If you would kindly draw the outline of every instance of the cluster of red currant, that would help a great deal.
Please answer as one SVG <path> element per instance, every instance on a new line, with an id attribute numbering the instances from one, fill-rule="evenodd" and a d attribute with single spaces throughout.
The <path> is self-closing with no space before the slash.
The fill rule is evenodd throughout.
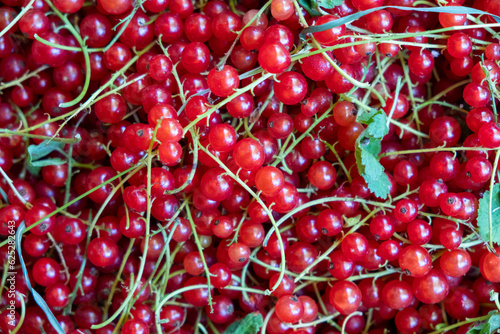
<path id="1" fill-rule="evenodd" d="M 0 196 L 0 257 L 6 265 L 0 267 L 0 333 L 36 334 L 261 333 L 277 334 L 490 333 L 500 328 L 500 170 L 500 121 L 496 112 L 500 98 L 500 1 L 496 0 L 138 0 L 1 0 L 0 15 Z M 45 301 L 32 297 L 32 286 Z"/>

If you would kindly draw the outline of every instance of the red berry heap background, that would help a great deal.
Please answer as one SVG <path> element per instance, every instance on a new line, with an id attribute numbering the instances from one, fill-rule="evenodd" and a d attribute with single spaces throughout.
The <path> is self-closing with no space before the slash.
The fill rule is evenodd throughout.
<path id="1" fill-rule="evenodd" d="M 500 328 L 500 120 L 498 114 L 500 95 L 500 0 L 207 0 L 1 0 L 0 15 L 0 174 L 0 247 L 1 265 L 0 333 L 143 334 L 151 333 L 188 334 L 315 334 L 451 333 L 490 334 Z"/>

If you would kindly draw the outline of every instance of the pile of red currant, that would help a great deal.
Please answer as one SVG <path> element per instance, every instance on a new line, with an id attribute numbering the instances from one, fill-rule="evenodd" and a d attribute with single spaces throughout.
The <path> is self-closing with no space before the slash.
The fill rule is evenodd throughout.
<path id="1" fill-rule="evenodd" d="M 494 333 L 500 326 L 500 121 L 498 113 L 500 94 L 500 0 L 1 0 L 0 15 L 0 271 L 0 333 L 140 334 L 157 333 L 182 334 L 285 334 Z"/>

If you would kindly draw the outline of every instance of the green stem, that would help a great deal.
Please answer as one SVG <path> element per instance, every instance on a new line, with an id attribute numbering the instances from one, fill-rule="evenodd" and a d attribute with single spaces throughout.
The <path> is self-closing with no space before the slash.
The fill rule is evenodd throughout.
<path id="1" fill-rule="evenodd" d="M 125 267 L 127 259 L 131 253 L 133 246 L 135 242 L 135 239 L 130 239 L 128 248 L 127 249 L 124 255 L 122 262 L 118 271 L 116 274 L 116 277 L 113 283 L 109 294 L 106 303 L 104 304 L 103 315 L 102 319 L 104 320 L 107 319 L 108 312 L 109 308 L 110 305 L 111 307 L 113 296 L 114 298 L 114 291 L 115 291 L 118 284 L 121 279 L 121 275 Z"/>
<path id="2" fill-rule="evenodd" d="M 79 95 L 71 101 L 63 103 L 59 105 L 62 108 L 72 107 L 80 102 L 85 96 L 88 90 L 90 83 L 91 72 L 90 69 L 90 58 L 87 46 L 86 45 L 80 34 L 71 23 L 67 17 L 67 15 L 63 15 L 52 3 L 50 0 L 45 0 L 47 3 L 56 14 L 60 18 L 64 24 L 66 29 L 68 29 L 78 42 L 80 44 L 84 58 L 86 71 L 85 72 L 85 79 L 83 87 Z"/>
<path id="3" fill-rule="evenodd" d="M 219 164 L 220 167 L 224 169 L 227 174 L 244 188 L 261 206 L 266 212 L 271 222 L 273 229 L 270 230 L 270 232 L 274 231 L 276 234 L 279 246 L 280 246 L 280 256 L 281 260 L 280 265 L 280 275 L 275 285 L 272 287 L 271 292 L 275 290 L 279 285 L 284 277 L 285 269 L 285 254 L 283 241 L 277 225 L 273 215 L 271 211 L 258 195 L 244 182 L 231 171 L 219 158 L 212 154 L 209 150 L 205 148 L 200 144 L 200 149 L 202 150 Z"/>
<path id="4" fill-rule="evenodd" d="M 19 136 L 30 138 L 46 140 L 50 140 L 52 138 L 53 141 L 65 143 L 70 144 L 78 143 L 81 139 L 82 138 L 65 138 L 57 137 L 53 138 L 48 136 L 31 134 L 32 133 L 24 133 L 16 131 L 6 130 L 8 129 L 4 129 L 0 130 L 0 137 L 10 137 L 14 135 Z"/>
<path id="5" fill-rule="evenodd" d="M 248 85 L 243 88 L 235 90 L 235 93 L 227 97 L 216 105 L 212 107 L 202 114 L 197 116 L 197 118 L 191 122 L 184 128 L 183 135 L 184 135 L 195 125 L 202 119 L 211 115 L 212 113 L 221 108 L 238 96 L 250 90 L 258 85 L 262 82 L 270 78 L 274 74 L 268 73 L 261 76 L 259 79 L 255 80 L 252 84 Z"/>
<path id="6" fill-rule="evenodd" d="M 132 171 L 137 168 L 142 167 L 145 161 L 141 161 L 135 165 L 120 173 L 99 185 L 89 190 L 83 194 L 66 203 L 35 223 L 27 227 L 23 232 L 23 234 L 34 228 L 40 224 L 46 219 L 51 217 L 57 214 L 78 201 L 86 197 L 93 192 L 99 189 L 103 186 L 108 184 L 114 181 L 120 177 Z M 0 245 L 0 247 L 6 245 L 8 241 L 4 240 Z M 0 167 L 0 172 L 4 172 L 3 171 Z"/>
<path id="7" fill-rule="evenodd" d="M 323 120 L 330 116 L 330 112 L 333 110 L 334 104 L 332 104 L 324 113 L 313 122 L 310 127 L 290 144 L 283 153 L 280 153 L 280 156 L 270 165 L 275 167 L 293 150 L 295 146 L 301 142 L 305 137 L 309 135 L 312 130 Z M 288 137 L 287 140 L 285 143 L 288 142 Z"/>
<path id="8" fill-rule="evenodd" d="M 455 328 L 461 327 L 463 325 L 474 323 L 478 323 L 485 320 L 489 319 L 492 315 L 484 315 L 486 316 L 482 316 L 474 318 L 469 318 L 465 320 L 439 329 L 428 334 L 435 334 L 444 333 L 449 331 Z"/>
<path id="9" fill-rule="evenodd" d="M 111 48 L 118 40 L 123 33 L 124 31 L 130 23 L 133 18 L 133 17 L 140 7 L 139 5 L 139 1 L 138 0 L 138 4 L 133 8 L 131 12 L 124 21 L 123 21 L 118 24 L 122 25 L 120 29 L 113 38 L 110 42 L 104 49 L 103 51 L 105 52 Z M 115 30 L 116 26 L 115 28 L 112 30 Z"/>
<path id="10" fill-rule="evenodd" d="M 363 199 L 359 198 L 347 197 L 327 197 L 311 201 L 310 201 L 292 210 L 281 217 L 276 223 L 277 226 L 281 225 L 284 222 L 298 212 L 309 207 L 330 202 L 341 201 L 354 202 L 363 203 L 367 205 L 372 205 L 377 207 L 381 207 L 390 209 L 394 209 L 393 205 L 387 203 L 368 200 Z M 267 234 L 264 240 L 263 245 L 267 245 L 267 243 L 273 231 L 271 229 Z"/>
<path id="11" fill-rule="evenodd" d="M 32 207 L 31 203 L 28 203 L 20 194 L 15 186 L 14 186 L 13 182 L 3 169 L 4 168 L 0 167 L 0 173 L 6 181 L 9 186 L 16 196 L 23 204 L 28 210 Z M 0 247 L 4 246 L 8 241 L 8 239 L 4 240 L 0 245 Z M 43 218 L 42 221 L 44 220 Z"/>
<path id="12" fill-rule="evenodd" d="M 187 218 L 190 224 L 197 248 L 200 255 L 201 260 L 203 264 L 206 276 L 208 289 L 208 304 L 210 308 L 211 313 L 213 313 L 212 297 L 210 277 L 211 276 L 203 251 L 203 249 L 196 230 L 196 226 L 192 218 L 191 211 L 188 204 L 185 207 Z M 187 200 L 184 196 L 184 200 L 187 201 Z"/>
<path id="13" fill-rule="evenodd" d="M 105 321 L 97 325 L 93 325 L 91 329 L 96 329 L 101 328 L 111 323 L 118 315 L 122 313 L 125 307 L 129 304 L 133 297 L 135 292 L 141 283 L 141 279 L 143 274 L 147 257 L 146 256 L 149 244 L 150 236 L 151 201 L 151 173 L 153 153 L 152 151 L 156 138 L 156 134 L 160 124 L 159 120 L 154 130 L 146 158 L 147 175 L 146 194 L 147 209 L 146 212 L 146 229 L 144 237 L 144 243 L 143 254 L 140 262 L 136 280 L 128 295 L 115 313 Z M 127 178 L 131 176 L 130 173 Z"/>
<path id="14" fill-rule="evenodd" d="M 129 67 L 133 66 L 139 57 L 153 47 L 155 45 L 154 41 L 145 48 L 139 52 L 126 64 L 118 71 L 114 73 L 110 79 L 105 84 L 101 86 L 91 95 L 87 101 L 82 104 L 76 109 L 47 121 L 40 123 L 35 126 L 31 127 L 28 131 L 41 127 L 46 123 L 54 122 L 55 121 L 64 119 L 64 121 L 55 133 L 53 137 L 55 137 L 68 122 L 77 115 L 83 110 L 89 107 L 96 102 L 97 97 L 107 88 L 114 83 L 117 78 L 125 73 L 125 72 Z M 23 130 L 26 131 L 26 129 Z"/>
<path id="15" fill-rule="evenodd" d="M 380 154 L 379 157 L 382 157 L 394 155 L 416 154 L 421 153 L 437 152 L 441 152 L 448 151 L 446 152 L 468 151 L 486 151 L 497 150 L 496 148 L 488 149 L 490 148 L 478 147 L 440 147 L 436 148 L 420 149 L 410 150 L 406 150 L 389 152 Z"/>
<path id="16" fill-rule="evenodd" d="M 428 138 L 430 137 L 426 134 L 417 130 L 412 128 L 407 124 L 402 123 L 393 119 L 390 119 L 390 123 L 394 124 L 395 125 L 404 130 L 416 135 L 416 136 L 424 138 Z"/>
<path id="17" fill-rule="evenodd" d="M 1 37 L 7 33 L 11 28 L 15 26 L 15 25 L 32 7 L 35 1 L 36 0 L 32 0 L 25 6 L 24 6 L 20 13 L 0 32 L 0 37 Z"/>
<path id="18" fill-rule="evenodd" d="M 41 72 L 49 68 L 49 67 L 50 66 L 44 65 L 31 72 L 28 72 L 16 79 L 5 83 L 3 82 L 0 83 L 0 91 L 5 89 L 19 85 L 26 80 L 36 76 Z"/>
<path id="19" fill-rule="evenodd" d="M 344 238 L 348 235 L 354 232 L 358 229 L 365 224 L 365 222 L 373 216 L 378 210 L 374 210 L 355 225 L 351 227 L 349 231 L 342 235 L 342 237 L 337 239 L 330 247 L 319 256 L 299 274 L 294 280 L 295 284 L 301 279 L 308 273 L 319 263 L 327 258 L 329 254 L 335 250 L 341 243 Z"/>

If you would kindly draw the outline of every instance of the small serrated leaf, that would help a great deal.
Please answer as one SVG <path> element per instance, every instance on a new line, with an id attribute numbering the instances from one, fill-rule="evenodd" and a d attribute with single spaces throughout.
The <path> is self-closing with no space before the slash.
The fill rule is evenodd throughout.
<path id="1" fill-rule="evenodd" d="M 328 9 L 332 9 L 337 6 L 341 6 L 342 4 L 342 0 L 320 0 L 319 2 L 319 6 Z"/>
<path id="2" fill-rule="evenodd" d="M 243 319 L 234 322 L 226 328 L 223 334 L 255 334 L 258 332 L 259 328 L 263 326 L 263 320 L 262 316 L 259 312 L 255 312 L 246 315 Z"/>
<path id="3" fill-rule="evenodd" d="M 387 116 L 384 111 L 380 110 L 372 113 L 365 113 L 367 112 L 361 114 L 357 117 L 357 121 L 362 123 L 368 125 L 367 132 L 372 136 L 376 138 L 382 138 L 388 133 L 387 120 Z"/>
<path id="4" fill-rule="evenodd" d="M 364 113 L 358 116 L 357 120 L 362 123 L 368 125 L 359 137 L 356 144 L 355 155 L 357 165 L 359 173 L 366 181 L 369 189 L 378 197 L 384 199 L 388 197 L 390 186 L 390 182 L 388 177 L 378 159 L 378 156 L 381 150 L 381 140 L 388 132 L 388 128 L 386 125 L 387 116 L 382 110 L 369 113 Z"/>
<path id="5" fill-rule="evenodd" d="M 386 124 L 387 118 L 386 114 L 383 112 L 380 113 L 378 112 L 373 116 L 372 120 L 374 121 L 367 127 L 369 133 L 376 138 L 378 138 L 382 139 L 388 132 L 388 128 Z"/>
<path id="6" fill-rule="evenodd" d="M 496 333 L 500 328 L 500 313 L 497 311 L 492 311 L 488 313 L 492 315 L 486 320 L 488 321 L 481 322 L 472 327 L 468 330 L 467 334 L 487 334 Z"/>
<path id="7" fill-rule="evenodd" d="M 497 183 L 489 190 L 484 193 L 483 197 L 479 200 L 479 204 L 477 222 L 480 234 L 484 240 L 489 241 L 490 239 L 490 232 L 489 225 L 490 219 L 489 214 L 491 209 L 492 228 L 492 234 L 491 238 L 493 242 L 500 245 L 500 184 Z M 492 199 L 491 208 L 489 201 L 490 191 L 492 191 Z"/>
<path id="8" fill-rule="evenodd" d="M 493 315 L 488 319 L 487 323 L 489 324 L 491 332 L 494 332 L 500 329 L 500 313 L 497 312 L 497 313 Z"/>
<path id="9" fill-rule="evenodd" d="M 467 334 L 480 334 L 483 329 L 485 324 L 483 323 L 479 323 L 472 327 L 467 331 Z"/>
<path id="10" fill-rule="evenodd" d="M 364 166 L 365 166 L 363 175 L 367 177 L 372 180 L 376 181 L 381 174 L 383 173 L 384 169 L 382 165 L 379 162 L 376 157 L 369 152 L 365 150 L 361 150 L 361 161 Z"/>

